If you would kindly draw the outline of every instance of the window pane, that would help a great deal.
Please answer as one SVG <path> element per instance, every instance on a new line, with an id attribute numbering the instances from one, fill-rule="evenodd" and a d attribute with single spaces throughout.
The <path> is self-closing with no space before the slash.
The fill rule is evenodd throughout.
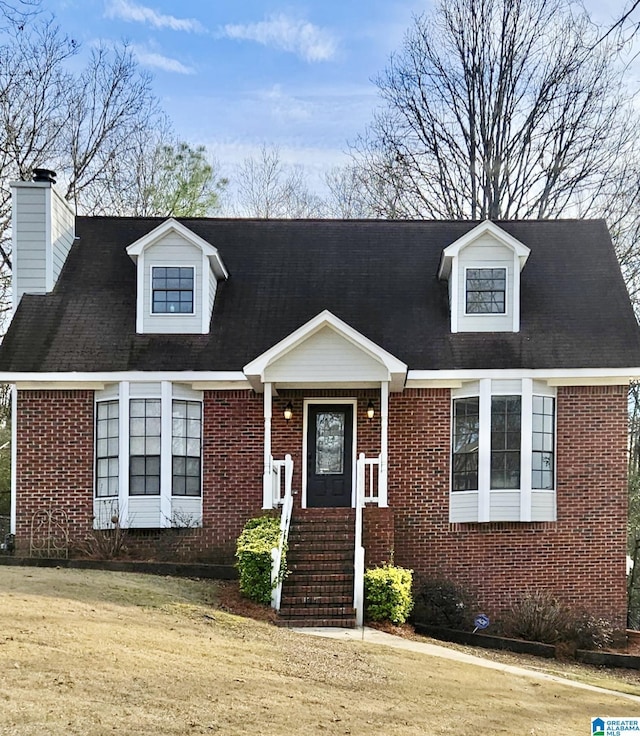
<path id="1" fill-rule="evenodd" d="M 506 268 L 496 269 L 467 269 L 466 274 L 466 311 L 470 314 L 493 313 L 505 313 L 506 277 Z"/>
<path id="2" fill-rule="evenodd" d="M 198 402 L 188 402 L 187 409 L 187 415 L 189 419 L 196 419 L 201 420 L 201 404 Z"/>
<path id="3" fill-rule="evenodd" d="M 145 433 L 145 418 L 132 418 L 130 421 L 130 433 L 132 437 L 144 437 Z"/>
<path id="4" fill-rule="evenodd" d="M 143 455 L 145 450 L 145 441 L 144 437 L 135 438 L 133 436 L 130 440 L 130 451 L 131 455 Z"/>
<path id="5" fill-rule="evenodd" d="M 497 396 L 492 398 L 491 411 L 492 432 L 491 437 L 491 489 L 519 489 L 520 485 L 521 409 L 521 396 Z"/>
<path id="6" fill-rule="evenodd" d="M 201 454 L 201 406 L 200 402 L 174 400 L 173 405 L 173 417 L 172 425 L 173 429 L 172 446 L 173 459 L 172 464 L 172 495 L 200 496 Z"/>
<path id="7" fill-rule="evenodd" d="M 186 491 L 187 495 L 192 496 L 200 496 L 200 480 L 199 476 L 195 477 L 190 476 L 186 478 Z"/>
<path id="8" fill-rule="evenodd" d="M 315 475 L 339 475 L 343 473 L 345 414 L 341 412 L 330 412 L 319 412 L 316 416 L 316 454 Z"/>
<path id="9" fill-rule="evenodd" d="M 200 476 L 200 458 L 186 458 L 185 472 L 187 476 L 196 477 Z"/>
<path id="10" fill-rule="evenodd" d="M 144 456 L 138 457 L 133 457 L 133 455 L 130 459 L 130 471 L 132 475 L 139 476 L 143 476 L 145 473 L 145 469 L 146 465 Z"/>
<path id="11" fill-rule="evenodd" d="M 200 439 L 188 439 L 187 442 L 187 455 L 194 457 L 200 457 Z"/>
<path id="12" fill-rule="evenodd" d="M 551 397 L 539 397 L 533 396 L 533 425 L 534 431 L 532 437 L 532 489 L 554 489 L 554 478 L 555 410 L 555 400 Z"/>
<path id="13" fill-rule="evenodd" d="M 454 433 L 452 445 L 452 487 L 453 491 L 474 490 L 478 488 L 478 450 L 479 428 L 479 397 L 474 397 L 454 400 Z"/>
<path id="14" fill-rule="evenodd" d="M 145 455 L 159 455 L 161 451 L 160 446 L 160 437 L 147 437 L 145 443 Z"/>
<path id="15" fill-rule="evenodd" d="M 172 451 L 173 455 L 186 455 L 187 441 L 183 438 L 173 436 L 175 437 L 172 440 Z"/>
<path id="16" fill-rule="evenodd" d="M 130 401 L 130 417 L 145 417 L 145 400 L 134 400 L 136 399 Z"/>
<path id="17" fill-rule="evenodd" d="M 187 403 L 183 401 L 174 400 L 172 408 L 172 416 L 175 418 L 182 418 L 187 416 Z"/>

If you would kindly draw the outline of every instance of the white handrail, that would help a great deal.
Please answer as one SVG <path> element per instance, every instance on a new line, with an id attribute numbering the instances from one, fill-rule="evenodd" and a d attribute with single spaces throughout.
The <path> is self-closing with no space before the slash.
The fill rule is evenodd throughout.
<path id="1" fill-rule="evenodd" d="M 282 506 L 278 547 L 271 549 L 272 564 L 271 569 L 271 584 L 272 588 L 271 599 L 271 605 L 276 610 L 280 610 L 283 577 L 281 569 L 283 558 L 287 545 L 293 506 L 292 480 L 293 476 L 293 462 L 290 454 L 286 454 L 284 461 L 273 461 L 274 471 L 274 477 L 276 464 L 278 464 L 278 489 L 280 489 L 281 477 L 281 469 L 284 468 L 284 492 L 282 500 L 278 501 Z"/>
<path id="2" fill-rule="evenodd" d="M 365 502 L 365 476 L 367 463 L 364 453 L 359 453 L 356 468 L 355 531 L 354 560 L 354 607 L 356 615 L 356 627 L 362 627 L 364 622 L 364 571 L 365 551 L 362 543 L 363 521 L 363 510 Z"/>

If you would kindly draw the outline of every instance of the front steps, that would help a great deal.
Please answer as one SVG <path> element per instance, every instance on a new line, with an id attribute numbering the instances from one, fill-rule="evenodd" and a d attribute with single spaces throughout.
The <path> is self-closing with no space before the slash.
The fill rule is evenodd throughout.
<path id="1" fill-rule="evenodd" d="M 279 626 L 304 627 L 332 627 L 355 628 L 355 611 L 353 607 L 355 514 L 354 510 L 341 508 L 319 509 L 297 509 L 293 511 L 289 534 L 287 558 L 288 574 L 283 583 L 280 610 L 277 622 Z"/>

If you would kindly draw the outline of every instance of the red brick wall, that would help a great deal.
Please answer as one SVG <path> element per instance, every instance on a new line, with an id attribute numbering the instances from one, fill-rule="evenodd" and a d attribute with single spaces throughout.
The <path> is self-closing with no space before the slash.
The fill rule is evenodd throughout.
<path id="1" fill-rule="evenodd" d="M 235 542 L 246 520 L 262 513 L 262 488 L 264 443 L 263 397 L 250 390 L 246 391 L 205 391 L 204 400 L 203 457 L 203 528 L 201 536 L 202 553 L 211 559 L 220 562 L 233 562 Z"/>
<path id="2" fill-rule="evenodd" d="M 444 389 L 411 389 L 391 396 L 389 415 L 389 511 L 367 509 L 365 539 L 378 541 L 369 544 L 368 563 L 385 562 L 392 547 L 395 563 L 413 568 L 418 576 L 446 576 L 476 591 L 482 609 L 492 616 L 498 615 L 526 589 L 543 588 L 562 596 L 567 602 L 613 619 L 617 626 L 624 626 L 625 606 L 626 454 L 626 387 L 619 387 L 558 388 L 558 521 L 554 523 L 448 524 L 451 393 Z M 69 514 L 71 535 L 81 536 L 91 528 L 93 480 L 93 393 L 88 391 L 20 392 L 18 404 L 18 470 L 17 541 L 22 549 L 28 544 L 30 519 L 35 511 L 55 504 Z M 232 562 L 235 540 L 247 518 L 261 513 L 263 458 L 263 397 L 250 391 L 208 392 L 204 395 L 203 499 L 204 525 L 180 544 L 183 552 L 196 558 Z M 294 489 L 301 490 L 303 397 L 358 397 L 358 450 L 370 455 L 379 454 L 379 391 L 291 391 L 274 398 L 272 454 L 277 458 L 291 452 L 295 463 Z M 136 538 L 140 548 L 152 555 L 157 534 L 140 532 Z M 281 411 L 290 399 L 295 413 L 287 425 Z M 366 417 L 366 405 L 373 398 L 377 414 L 371 422 Z"/>
<path id="3" fill-rule="evenodd" d="M 16 543 L 19 551 L 28 552 L 32 521 L 37 512 L 54 509 L 65 514 L 68 520 L 68 532 L 71 539 L 83 536 L 92 527 L 93 509 L 93 426 L 94 408 L 93 391 L 19 391 L 17 406 L 17 490 Z"/>
<path id="4" fill-rule="evenodd" d="M 448 524 L 450 401 L 448 390 L 420 389 L 393 396 L 390 410 L 389 501 L 395 516 L 395 563 L 413 568 L 418 577 L 447 577 L 476 591 L 481 608 L 492 617 L 500 614 L 526 589 L 544 589 L 558 595 L 569 604 L 608 617 L 619 627 L 625 626 L 626 449 L 627 387 L 575 387 L 558 389 L 557 488 L 558 522 L 550 523 Z"/>

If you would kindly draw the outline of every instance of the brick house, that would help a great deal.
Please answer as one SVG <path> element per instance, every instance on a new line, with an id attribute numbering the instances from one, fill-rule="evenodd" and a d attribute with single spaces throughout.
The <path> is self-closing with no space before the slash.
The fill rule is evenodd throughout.
<path id="1" fill-rule="evenodd" d="M 52 172 L 38 171 L 34 181 L 13 183 L 14 317 L 0 351 L 0 379 L 13 385 L 13 527 L 18 552 L 28 552 L 35 520 L 43 511 L 64 517 L 70 543 L 119 520 L 140 555 L 157 554 L 166 535 L 185 529 L 182 550 L 187 559 L 232 562 L 236 538 L 246 520 L 294 495 L 290 542 L 291 578 L 282 593 L 282 611 L 330 623 L 352 616 L 354 533 L 364 512 L 362 546 L 367 567 L 388 560 L 413 569 L 417 577 L 449 578 L 474 590 L 485 613 L 498 616 L 526 589 L 547 589 L 571 604 L 625 625 L 627 382 L 640 374 L 640 335 L 605 224 L 601 221 L 296 221 L 75 217 L 55 190 Z"/>

